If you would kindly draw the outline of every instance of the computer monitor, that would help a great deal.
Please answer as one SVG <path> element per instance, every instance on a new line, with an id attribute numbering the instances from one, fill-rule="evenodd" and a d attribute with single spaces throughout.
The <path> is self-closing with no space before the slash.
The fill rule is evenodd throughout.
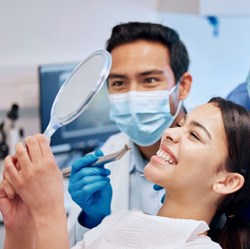
<path id="1" fill-rule="evenodd" d="M 100 146 L 111 135 L 118 132 L 118 130 L 114 123 L 110 121 L 108 114 L 109 110 L 108 93 L 106 83 L 104 85 L 84 112 L 75 120 L 69 124 L 58 129 L 53 135 L 51 139 L 51 146 L 54 153 L 62 153 L 75 150 L 81 150 L 84 152 L 88 152 L 93 150 Z M 73 70 L 78 65 L 75 63 L 67 63 L 65 64 L 61 64 L 41 65 L 38 67 L 40 104 L 40 110 L 41 132 L 44 132 L 50 120 L 50 111 L 55 97 L 58 91 Z"/>

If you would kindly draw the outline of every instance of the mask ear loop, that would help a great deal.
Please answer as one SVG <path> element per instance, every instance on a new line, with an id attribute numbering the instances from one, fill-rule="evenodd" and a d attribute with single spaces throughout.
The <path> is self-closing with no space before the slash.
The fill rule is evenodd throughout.
<path id="1" fill-rule="evenodd" d="M 179 113 L 183 103 L 183 100 L 180 100 L 177 107 L 176 111 L 174 115 L 172 115 L 173 117 L 173 121 L 175 120 Z M 180 81 L 178 81 L 176 85 L 170 90 L 169 95 L 169 96 L 176 90 L 177 90 L 180 84 Z"/>

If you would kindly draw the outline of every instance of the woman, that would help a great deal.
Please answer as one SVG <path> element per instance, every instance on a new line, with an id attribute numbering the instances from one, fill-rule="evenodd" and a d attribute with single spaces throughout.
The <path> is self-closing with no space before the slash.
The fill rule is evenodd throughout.
<path id="1" fill-rule="evenodd" d="M 250 156 L 249 152 L 250 144 L 250 115 L 244 108 L 220 98 L 214 98 L 208 103 L 197 108 L 185 117 L 176 128 L 167 129 L 162 138 L 160 148 L 156 155 L 152 157 L 144 172 L 146 178 L 163 187 L 167 192 L 164 203 L 156 216 L 146 215 L 139 211 L 126 211 L 112 215 L 104 219 L 100 226 L 86 233 L 84 239 L 73 248 L 184 248 L 215 249 L 221 247 L 207 236 L 208 226 L 212 220 L 225 213 L 228 219 L 219 238 L 220 243 L 223 248 L 249 248 L 249 243 L 247 239 L 250 232 L 246 222 L 238 218 L 240 207 L 245 205 L 250 199 L 248 192 L 250 183 L 249 176 Z M 15 169 L 16 159 L 9 156 L 5 159 L 4 181 L 1 186 L 0 197 L 0 206 L 4 219 L 6 231 L 5 249 L 14 248 L 31 248 L 42 249 L 49 248 L 58 249 L 69 248 L 67 236 L 67 224 L 65 212 L 63 205 L 63 187 L 61 174 L 55 162 L 47 141 L 45 137 L 41 135 L 26 138 L 27 151 L 21 143 L 17 145 L 16 156 L 21 169 Z M 240 232 L 229 226 L 233 219 L 233 225 L 240 221 L 243 225 Z M 97 157 L 93 155 L 88 155 L 88 160 L 96 161 Z M 14 195 L 10 187 L 13 186 L 18 195 Z"/>

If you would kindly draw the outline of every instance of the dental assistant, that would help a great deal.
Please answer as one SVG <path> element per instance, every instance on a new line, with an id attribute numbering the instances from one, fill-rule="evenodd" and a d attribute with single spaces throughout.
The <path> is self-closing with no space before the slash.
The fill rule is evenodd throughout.
<path id="1" fill-rule="evenodd" d="M 250 112 L 250 69 L 249 71 L 246 80 L 246 81 L 240 84 L 228 94 L 227 99 L 232 101 L 243 106 L 249 110 Z"/>
<path id="2" fill-rule="evenodd" d="M 99 224 L 103 218 L 111 212 L 123 209 L 131 209 L 135 208 L 149 214 L 155 214 L 162 204 L 161 200 L 164 194 L 164 190 L 155 191 L 153 184 L 141 176 L 145 167 L 151 156 L 155 154 L 159 147 L 161 137 L 165 129 L 173 125 L 181 119 L 186 112 L 182 102 L 189 94 L 192 82 L 192 76 L 188 73 L 189 59 L 187 50 L 176 31 L 160 24 L 133 22 L 118 25 L 113 28 L 111 36 L 106 46 L 112 57 L 112 67 L 108 79 L 108 86 L 110 106 L 110 119 L 115 122 L 121 133 L 110 137 L 101 149 L 104 154 L 115 152 L 127 144 L 132 148 L 121 160 L 105 165 L 109 169 L 102 171 L 103 177 L 99 175 L 100 168 L 96 167 L 89 168 L 88 171 L 77 171 L 81 165 L 81 159 L 73 163 L 71 175 L 69 181 L 69 191 L 73 200 L 77 203 L 82 210 L 75 225 L 71 231 L 71 246 L 82 237 L 83 227 L 92 228 Z M 110 174 L 110 182 L 106 176 Z"/>

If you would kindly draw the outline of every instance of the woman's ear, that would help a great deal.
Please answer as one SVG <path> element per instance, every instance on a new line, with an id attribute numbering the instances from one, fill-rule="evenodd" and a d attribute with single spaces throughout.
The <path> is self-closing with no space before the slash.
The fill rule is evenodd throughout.
<path id="1" fill-rule="evenodd" d="M 183 100 L 188 96 L 191 89 L 192 81 L 192 76 L 187 72 L 183 74 L 180 80 L 179 91 L 179 97 L 182 101 Z"/>
<path id="2" fill-rule="evenodd" d="M 233 193 L 237 191 L 243 186 L 244 182 L 245 181 L 243 176 L 241 174 L 233 172 L 223 172 L 218 178 L 214 184 L 213 185 L 213 189 L 216 193 L 221 194 L 229 194 Z"/>

